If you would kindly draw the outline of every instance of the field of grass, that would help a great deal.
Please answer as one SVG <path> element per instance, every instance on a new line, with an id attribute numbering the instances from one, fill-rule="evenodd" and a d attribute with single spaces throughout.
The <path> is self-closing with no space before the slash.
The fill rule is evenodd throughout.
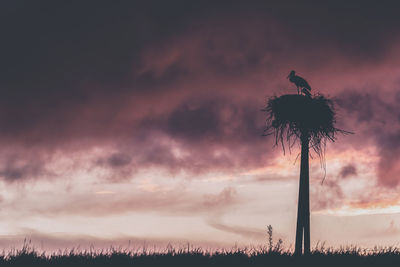
<path id="1" fill-rule="evenodd" d="M 231 250 L 207 251 L 197 248 L 176 249 L 170 246 L 164 250 L 154 251 L 144 249 L 130 250 L 119 248 L 112 248 L 105 250 L 78 250 L 74 249 L 50 254 L 40 253 L 27 243 L 20 249 L 14 249 L 3 253 L 0 257 L 0 266 L 122 266 L 172 266 L 176 267 L 185 266 L 263 266 L 352 266 L 400 266 L 400 249 L 393 247 L 366 249 L 362 249 L 358 247 L 345 247 L 337 249 L 325 248 L 321 246 L 314 248 L 310 256 L 294 256 L 292 252 L 284 249 L 278 243 L 274 246 L 268 245 L 264 247 L 252 248 L 236 248 Z"/>

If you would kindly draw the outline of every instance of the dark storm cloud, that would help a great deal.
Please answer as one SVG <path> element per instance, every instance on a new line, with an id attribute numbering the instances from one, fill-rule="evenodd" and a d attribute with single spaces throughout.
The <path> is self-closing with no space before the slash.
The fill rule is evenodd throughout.
<path id="1" fill-rule="evenodd" d="M 102 1 L 68 2 L 62 3 L 51 1 L 3 1 L 0 10 L 2 40 L 0 47 L 0 143 L 10 145 L 15 143 L 38 149 L 38 157 L 50 155 L 61 150 L 67 153 L 104 145 L 114 147 L 112 152 L 107 151 L 93 165 L 125 172 L 126 176 L 138 167 L 161 166 L 174 170 L 207 171 L 213 169 L 249 168 L 268 164 L 273 157 L 270 144 L 261 138 L 263 118 L 260 112 L 260 97 L 271 94 L 271 88 L 276 86 L 280 69 L 301 64 L 304 69 L 319 69 L 338 56 L 344 57 L 358 65 L 368 62 L 379 62 L 385 59 L 387 46 L 396 41 L 394 32 L 399 24 L 399 16 L 391 6 L 371 4 L 367 2 L 357 3 L 282 2 L 278 3 L 213 2 L 203 1 L 198 3 L 179 1 L 137 3 L 136 1 L 113 3 Z M 400 115 L 393 103 L 387 103 L 375 96 L 351 92 L 339 96 L 339 106 L 355 116 L 358 123 L 372 123 L 372 127 L 379 129 L 381 125 L 370 119 L 391 112 L 398 122 Z M 28 165 L 4 167 L 3 176 L 11 180 L 40 174 L 40 168 Z M 250 78 L 257 73 L 266 73 L 267 85 L 257 83 Z M 377 136 L 365 130 L 365 136 Z M 387 159 L 382 150 L 382 160 Z M 377 142 L 386 142 L 376 137 Z"/>
<path id="2" fill-rule="evenodd" d="M 337 42 L 357 52 L 367 48 L 370 56 L 383 50 L 377 43 L 385 40 L 381 35 L 389 35 L 397 16 L 391 16 L 392 12 L 390 8 L 376 7 L 363 3 L 363 9 L 352 3 L 347 3 L 345 9 L 336 3 L 326 6 L 318 3 L 308 4 L 289 2 L 282 4 L 245 4 L 233 3 L 225 4 L 189 4 L 182 1 L 173 1 L 168 3 L 140 4 L 131 2 L 113 4 L 103 1 L 91 1 L 76 3 L 56 3 L 52 1 L 15 1 L 16 3 L 3 4 L 3 16 L 2 60 L 0 64 L 2 94 L 1 101 L 5 104 L 31 107 L 41 110 L 45 106 L 48 111 L 58 111 L 63 103 L 74 104 L 78 101 L 86 102 L 94 94 L 115 94 L 129 86 L 135 90 L 157 89 L 163 84 L 181 79 L 186 73 L 180 64 L 173 64 L 159 77 L 151 70 L 137 75 L 143 63 L 142 53 L 149 48 L 162 50 L 166 48 L 165 42 L 193 31 L 205 31 L 200 24 L 204 24 L 212 34 L 212 27 L 224 28 L 225 32 L 231 32 L 226 23 L 236 22 L 231 27 L 237 27 L 243 22 L 255 27 L 265 21 L 276 20 L 285 35 L 289 36 L 285 45 L 297 50 L 296 46 L 319 46 Z M 212 51 L 220 48 L 211 38 L 208 42 L 208 66 L 223 72 L 230 70 L 235 74 L 254 65 L 259 65 L 261 48 L 246 52 L 244 62 L 233 69 L 225 64 L 224 57 L 220 55 L 214 55 Z M 230 47 L 239 50 L 246 50 L 248 43 L 240 37 L 243 33 L 231 37 Z M 272 45 L 261 42 L 269 50 L 281 49 L 281 44 Z M 255 33 L 262 38 L 275 39 L 277 36 L 262 36 L 271 33 L 262 31 Z M 95 89 L 84 85 L 102 84 Z"/>
<path id="3" fill-rule="evenodd" d="M 272 146 L 265 137 L 261 137 L 263 130 L 263 119 L 262 114 L 256 106 L 252 106 L 251 103 L 233 103 L 226 99 L 216 100 L 190 101 L 177 107 L 166 117 L 155 121 L 151 118 L 142 120 L 141 125 L 145 125 L 143 136 L 126 147 L 120 148 L 124 151 L 131 150 L 132 165 L 137 166 L 162 166 L 174 171 L 187 170 L 198 173 L 221 169 L 228 170 L 233 167 L 238 168 L 268 164 L 267 158 L 271 155 Z"/>
<path id="4" fill-rule="evenodd" d="M 144 168 L 159 167 L 165 168 L 173 173 L 187 171 L 193 174 L 205 173 L 211 171 L 229 171 L 273 163 L 271 158 L 274 154 L 270 140 L 262 136 L 264 119 L 257 105 L 251 102 L 235 102 L 228 98 L 210 99 L 209 98 L 198 100 L 191 99 L 175 107 L 170 111 L 157 116 L 151 115 L 144 115 L 137 121 L 116 121 L 96 132 L 90 131 L 93 135 L 88 135 L 81 144 L 78 139 L 77 145 L 60 146 L 68 157 L 69 153 L 101 144 L 111 146 L 110 150 L 106 150 L 88 162 L 83 160 L 75 164 L 75 168 L 83 168 L 89 171 L 98 168 L 105 170 L 104 175 L 116 181 L 130 178 L 139 170 Z M 51 154 L 52 150 L 45 150 L 38 154 Z M 90 155 L 90 150 L 86 153 Z"/>
<path id="5" fill-rule="evenodd" d="M 141 65 L 141 54 L 146 47 L 157 47 L 162 49 L 165 41 L 194 30 L 200 30 L 202 23 L 225 28 L 231 31 L 227 25 L 232 21 L 274 20 L 297 44 L 283 44 L 289 46 L 316 46 L 334 44 L 344 51 L 362 53 L 363 58 L 373 58 L 384 50 L 382 46 L 397 28 L 399 20 L 396 10 L 388 5 L 361 2 L 353 2 L 343 5 L 337 1 L 331 3 L 286 1 L 282 3 L 253 3 L 227 2 L 213 3 L 205 1 L 196 4 L 183 1 L 156 2 L 150 3 L 123 2 L 111 4 L 107 1 L 94 1 L 57 3 L 53 1 L 4 1 L 2 5 L 2 38 L 1 85 L 15 89 L 3 90 L 6 96 L 17 101 L 23 96 L 40 96 L 34 101 L 65 96 L 71 98 L 81 90 L 75 87 L 85 81 L 93 81 L 103 84 L 119 85 L 132 81 L 132 74 Z M 248 62 L 258 61 L 258 54 L 249 55 Z M 143 80 L 152 81 L 157 80 L 147 71 L 148 78 L 139 77 Z M 210 60 L 210 67 L 224 61 L 218 60 Z M 247 45 L 243 39 L 239 44 L 243 43 L 242 47 Z M 239 45 L 235 41 L 232 46 Z"/>
<path id="6" fill-rule="evenodd" d="M 229 103 L 229 99 L 212 99 L 200 101 L 191 101 L 176 108 L 170 115 L 167 122 L 167 130 L 168 134 L 174 137 L 185 139 L 189 139 L 194 142 L 204 138 L 220 139 L 221 143 L 225 138 L 234 139 L 249 139 L 254 138 L 262 133 L 263 128 L 262 121 L 256 119 L 262 119 L 262 114 L 255 104 L 251 103 Z"/>
<path id="7" fill-rule="evenodd" d="M 2 24 L 5 35 L 2 43 L 6 57 L 2 62 L 3 70 L 8 72 L 2 80 L 29 86 L 36 82 L 35 86 L 39 85 L 46 86 L 62 84 L 66 87 L 86 79 L 90 80 L 94 79 L 103 82 L 115 82 L 120 83 L 128 77 L 140 53 L 145 46 L 175 32 L 179 32 L 182 27 L 176 20 L 185 14 L 171 8 L 168 12 L 162 12 L 162 6 L 155 9 L 151 5 L 129 2 L 111 4 L 105 1 L 94 1 L 57 3 L 53 1 L 38 1 L 34 3 L 30 1 L 20 1 L 16 6 L 2 9 L 3 19 L 6 23 Z"/>
<path id="8" fill-rule="evenodd" d="M 171 135 L 176 136 L 183 136 L 187 138 L 191 138 L 195 139 L 209 135 L 218 136 L 218 127 L 220 126 L 218 120 L 218 107 L 212 104 L 204 104 L 199 107 L 195 107 L 191 108 L 186 105 L 179 108 L 172 113 L 168 121 L 168 130 Z"/>
<path id="9" fill-rule="evenodd" d="M 339 96 L 336 102 L 340 107 L 345 109 L 349 114 L 355 113 L 356 117 L 359 122 L 368 122 L 374 119 L 374 109 L 373 105 L 378 104 L 382 104 L 380 100 L 377 95 L 373 96 L 369 94 L 361 94 L 355 91 L 349 91 L 351 92 L 346 92 Z"/>

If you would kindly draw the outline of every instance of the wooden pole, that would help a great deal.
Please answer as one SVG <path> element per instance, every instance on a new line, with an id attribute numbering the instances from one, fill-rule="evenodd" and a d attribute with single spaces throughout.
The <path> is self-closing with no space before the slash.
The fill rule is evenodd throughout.
<path id="1" fill-rule="evenodd" d="M 301 137 L 301 165 L 300 172 L 299 191 L 298 206 L 297 221 L 296 236 L 295 251 L 295 255 L 301 255 L 303 251 L 303 233 L 304 235 L 304 254 L 310 254 L 310 222 L 309 199 L 309 137 L 307 133 L 303 133 Z"/>

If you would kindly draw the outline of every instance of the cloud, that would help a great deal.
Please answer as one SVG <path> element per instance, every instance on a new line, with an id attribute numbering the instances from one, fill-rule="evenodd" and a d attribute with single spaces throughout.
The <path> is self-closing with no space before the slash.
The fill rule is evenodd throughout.
<path id="1" fill-rule="evenodd" d="M 235 189 L 231 187 L 227 187 L 229 188 L 226 188 L 218 194 L 216 195 L 211 194 L 207 194 L 203 197 L 206 199 L 202 202 L 205 207 L 215 208 L 216 207 L 220 207 L 224 208 L 237 203 L 237 193 Z"/>
<path id="2" fill-rule="evenodd" d="M 334 209 L 339 208 L 344 204 L 346 198 L 343 192 L 341 185 L 338 181 L 330 179 L 326 179 L 322 185 L 318 186 L 311 187 L 311 195 L 310 199 L 312 199 L 311 204 L 311 211 L 318 211 Z"/>
<path id="3" fill-rule="evenodd" d="M 104 153 L 88 163 L 90 169 L 102 168 L 108 170 L 115 181 L 131 178 L 138 170 L 153 167 L 167 168 L 173 173 L 184 171 L 195 174 L 218 170 L 228 172 L 232 170 L 263 167 L 273 161 L 278 152 L 272 149 L 271 140 L 261 137 L 264 119 L 261 112 L 266 96 L 290 92 L 291 88 L 284 78 L 290 69 L 295 68 L 324 93 L 333 95 L 337 100 L 337 106 L 346 114 L 337 121 L 357 134 L 347 146 L 377 145 L 381 158 L 378 164 L 379 181 L 385 186 L 398 185 L 397 172 L 395 124 L 400 116 L 397 106 L 399 95 L 393 86 L 396 72 L 387 73 L 396 65 L 398 41 L 391 32 L 399 19 L 389 6 L 363 5 L 361 11 L 358 5 L 348 4 L 346 11 L 335 5 L 304 4 L 252 3 L 244 8 L 236 3 L 222 9 L 206 3 L 198 4 L 195 9 L 191 5 L 122 3 L 111 7 L 103 3 L 77 5 L 72 3 L 57 6 L 46 0 L 42 6 L 34 4 L 3 4 L 2 17 L 8 21 L 0 51 L 7 51 L 0 65 L 3 74 L 0 80 L 0 144 L 4 146 L 23 146 L 35 150 L 38 157 L 49 157 L 42 164 L 10 166 L 2 171 L 5 178 L 22 180 L 32 176 L 43 177 L 43 170 L 53 163 L 52 156 L 61 151 L 65 159 L 75 157 L 77 163 L 82 160 L 77 154 L 101 147 Z M 387 95 L 378 94 L 385 87 Z M 70 15 L 74 13 L 74 22 L 70 23 Z M 340 20 L 333 14 L 340 14 Z"/>
<path id="4" fill-rule="evenodd" d="M 36 197 L 36 199 L 31 199 L 29 205 L 22 201 L 9 202 L 6 206 L 11 209 L 17 210 L 25 216 L 35 215 L 39 214 L 43 216 L 56 217 L 64 215 L 73 216 L 77 215 L 99 217 L 132 213 L 155 213 L 172 216 L 177 215 L 183 216 L 202 215 L 206 215 L 213 216 L 225 213 L 239 204 L 242 199 L 232 187 L 225 188 L 219 192 L 211 194 L 200 194 L 191 192 L 181 188 L 175 188 L 169 189 L 161 187 L 153 187 L 149 191 L 149 185 L 139 187 L 140 191 L 136 190 L 132 190 L 127 193 L 108 194 L 78 193 L 68 192 L 65 196 L 61 193 L 57 194 L 56 201 L 43 203 L 42 197 Z"/>
<path id="5" fill-rule="evenodd" d="M 195 140 L 199 140 L 199 138 L 203 138 L 211 135 L 214 138 L 218 138 L 221 134 L 219 127 L 220 127 L 219 114 L 218 103 L 206 103 L 198 106 L 190 107 L 187 105 L 182 106 L 173 111 L 168 120 L 168 132 L 173 136 L 185 138 L 190 138 Z"/>
<path id="6" fill-rule="evenodd" d="M 110 156 L 107 160 L 107 164 L 111 165 L 110 166 L 118 168 L 118 167 L 122 167 L 129 164 L 131 162 L 131 158 L 129 155 L 123 154 L 118 154 L 118 153 Z"/>
<path id="7" fill-rule="evenodd" d="M 353 164 L 349 164 L 342 167 L 339 173 L 339 177 L 343 178 L 347 178 L 353 176 L 357 176 L 357 170 L 355 165 Z"/>
<path id="8" fill-rule="evenodd" d="M 252 239 L 261 240 L 265 240 L 266 238 L 266 230 L 264 230 L 257 228 L 238 226 L 234 226 L 221 223 L 215 221 L 211 221 L 210 220 L 209 225 L 218 230 L 239 235 L 243 237 Z"/>
<path id="9" fill-rule="evenodd" d="M 378 138 L 380 155 L 381 157 L 378 164 L 378 173 L 379 181 L 380 185 L 391 187 L 396 186 L 400 183 L 399 175 L 398 174 L 400 170 L 400 162 L 399 158 L 400 154 L 400 134 L 396 133 L 392 134 L 383 134 Z"/>
<path id="10" fill-rule="evenodd" d="M 400 154 L 400 139 L 397 133 L 400 129 L 400 122 L 399 118 L 400 112 L 397 107 L 399 98 L 398 92 L 390 92 L 388 96 L 383 96 L 376 93 L 371 94 L 352 91 L 348 91 L 339 95 L 337 99 L 338 106 L 344 110 L 349 114 L 348 121 L 350 122 L 355 119 L 355 122 L 359 127 L 356 133 L 352 145 L 364 146 L 372 144 L 367 140 L 371 138 L 378 151 L 380 159 L 377 165 L 377 172 L 379 185 L 390 187 L 397 186 L 400 181 L 397 174 L 397 170 L 400 165 L 397 159 Z"/>
<path id="11" fill-rule="evenodd" d="M 26 179 L 30 179 L 35 178 L 39 176 L 41 176 L 45 173 L 43 169 L 43 164 L 37 163 L 39 162 L 34 163 L 30 162 L 31 163 L 24 163 L 19 165 L 18 167 L 15 162 L 11 162 L 1 170 L 0 171 L 0 176 L 2 176 L 6 181 L 10 181 L 11 182 Z"/>

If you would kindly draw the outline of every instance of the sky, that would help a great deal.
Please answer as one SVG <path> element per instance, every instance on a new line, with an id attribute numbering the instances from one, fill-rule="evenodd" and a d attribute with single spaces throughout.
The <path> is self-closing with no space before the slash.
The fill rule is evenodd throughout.
<path id="1" fill-rule="evenodd" d="M 265 122 L 264 108 L 269 97 L 298 92 L 286 77 L 293 69 L 310 83 L 313 93 L 320 93 L 334 100 L 338 127 L 355 133 L 341 136 L 326 148 L 326 174 L 317 155 L 310 155 L 311 246 L 323 242 L 331 246 L 355 244 L 362 246 L 397 245 L 400 237 L 400 64 L 400 17 L 391 2 L 349 1 L 267 1 L 263 3 L 243 1 L 156 1 L 38 1 L 4 0 L 0 5 L 0 247 L 19 246 L 27 237 L 40 249 L 119 245 L 126 247 L 180 245 L 190 244 L 213 248 L 267 244 L 267 225 L 273 225 L 275 240 L 282 238 L 285 247 L 294 247 L 299 171 L 298 144 L 284 154 L 281 147 L 275 146 L 273 138 L 262 136 Z"/>

